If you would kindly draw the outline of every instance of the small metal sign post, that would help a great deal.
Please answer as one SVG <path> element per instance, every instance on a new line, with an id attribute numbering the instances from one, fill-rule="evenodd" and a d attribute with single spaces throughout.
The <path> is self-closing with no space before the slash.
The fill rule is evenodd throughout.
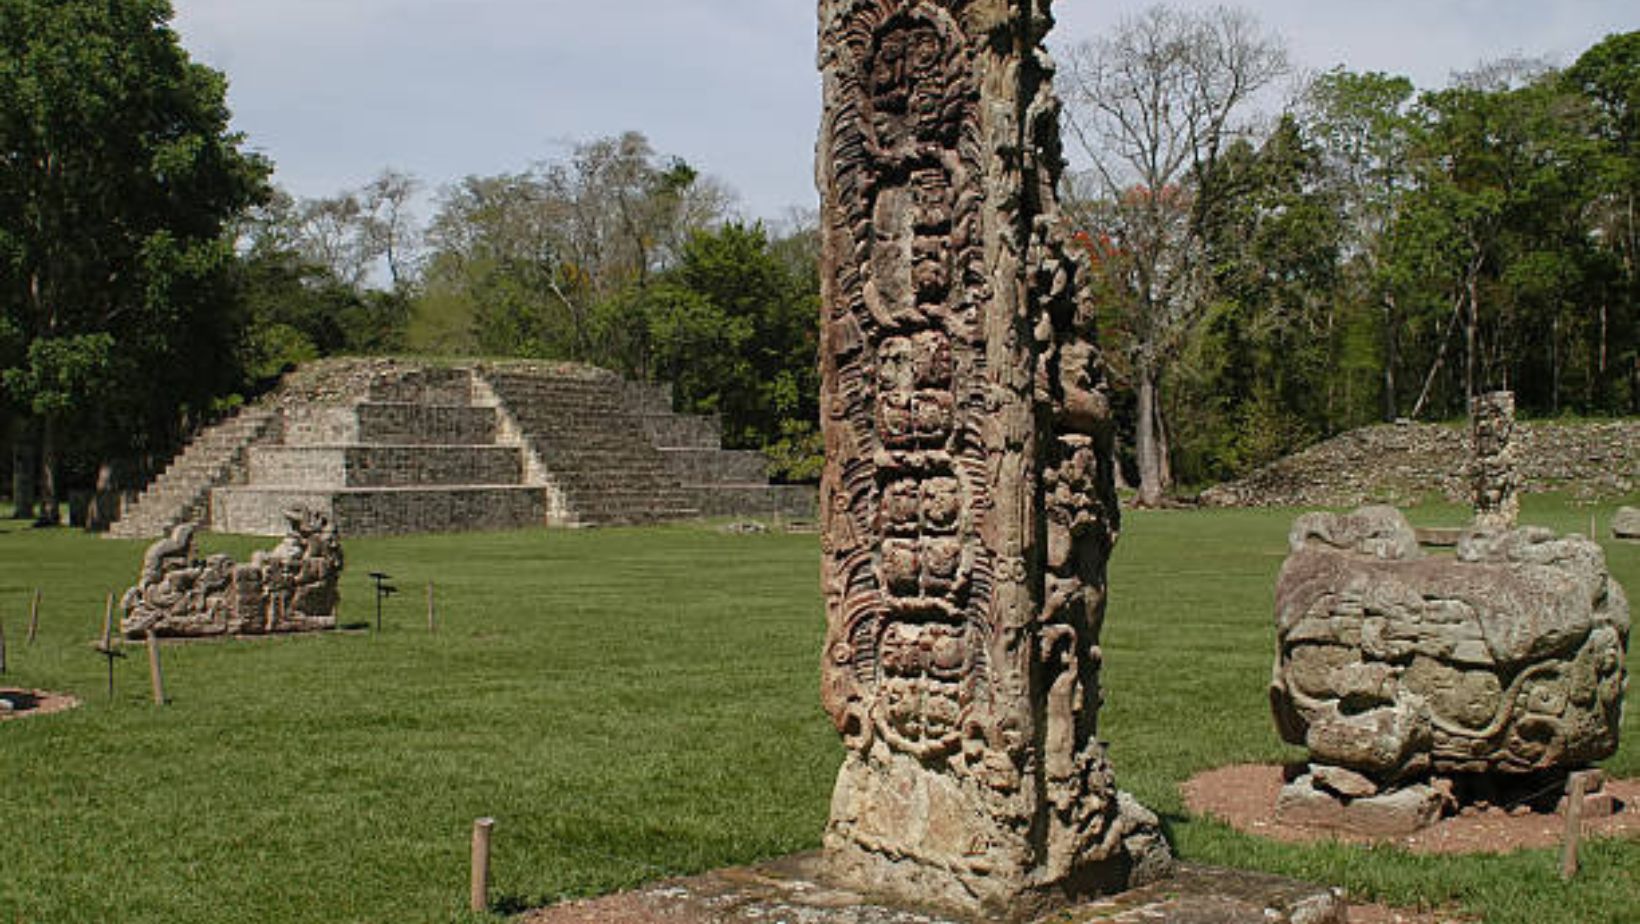
<path id="1" fill-rule="evenodd" d="M 114 662 L 118 659 L 123 659 L 127 656 L 113 644 L 113 621 L 114 599 L 112 593 L 109 593 L 106 600 L 101 639 L 93 644 L 93 648 L 107 661 L 107 689 L 109 698 L 113 699 L 115 692 L 115 677 Z"/>
<path id="2" fill-rule="evenodd" d="M 398 592 L 396 586 L 386 583 L 391 579 L 391 575 L 380 572 L 370 572 L 369 576 L 374 580 L 375 590 L 376 612 L 376 632 L 380 632 L 382 628 L 383 602 L 388 597 Z"/>

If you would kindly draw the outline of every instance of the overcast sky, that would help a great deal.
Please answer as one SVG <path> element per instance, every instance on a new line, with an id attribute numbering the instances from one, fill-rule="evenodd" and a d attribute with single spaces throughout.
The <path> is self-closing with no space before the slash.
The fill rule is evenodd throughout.
<path id="1" fill-rule="evenodd" d="M 468 175 L 522 170 L 532 162 L 560 157 L 577 141 L 638 129 L 663 153 L 679 156 L 737 190 L 746 217 L 780 218 L 792 206 L 813 207 L 812 154 L 819 109 L 819 83 L 814 68 L 815 0 L 245 0 L 173 0 L 182 41 L 196 59 L 227 72 L 236 127 L 277 164 L 277 182 L 299 196 L 314 197 L 361 185 L 386 166 L 411 171 L 433 188 Z M 1336 66 L 1404 74 L 1425 88 L 1444 85 L 1453 71 L 1507 55 L 1546 56 L 1563 65 L 1608 34 L 1640 29 L 1640 7 L 1632 0 L 1250 0 L 1241 4 L 1289 42 L 1297 65 L 1318 70 Z M 1090 38 L 1150 4 L 1125 0 L 1057 0 L 1054 45 Z M 1182 0 L 1175 7 L 1211 7 L 1209 0 Z"/>

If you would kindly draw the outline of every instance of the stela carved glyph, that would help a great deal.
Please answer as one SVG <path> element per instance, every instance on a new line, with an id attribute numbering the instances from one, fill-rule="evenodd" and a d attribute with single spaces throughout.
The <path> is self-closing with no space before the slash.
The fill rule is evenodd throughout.
<path id="1" fill-rule="evenodd" d="M 1154 816 L 1117 789 L 1097 723 L 1107 562 L 1120 525 L 1113 484 L 1111 415 L 1090 297 L 1055 199 L 1062 161 L 1051 65 L 1041 43 L 1051 24 L 1050 0 L 821 0 L 820 55 L 826 90 L 817 175 L 822 197 L 823 409 L 827 464 L 822 486 L 823 580 L 828 622 L 821 695 L 848 751 L 833 800 L 824 861 L 835 878 L 889 898 L 999 919 L 1020 920 L 1058 901 L 1122 888 L 1165 873 L 1171 861 Z"/>

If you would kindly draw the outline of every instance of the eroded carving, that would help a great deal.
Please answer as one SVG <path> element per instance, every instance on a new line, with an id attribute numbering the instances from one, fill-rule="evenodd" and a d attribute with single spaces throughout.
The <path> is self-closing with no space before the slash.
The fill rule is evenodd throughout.
<path id="1" fill-rule="evenodd" d="M 1299 820 L 1334 819 L 1334 826 L 1351 826 L 1351 817 L 1370 819 L 1383 834 L 1405 833 L 1433 820 L 1471 792 L 1517 789 L 1524 794 L 1616 751 L 1621 718 L 1630 617 L 1623 589 L 1608 573 L 1601 546 L 1579 536 L 1559 537 L 1538 527 L 1499 532 L 1472 530 L 1461 540 L 1454 558 L 1424 556 L 1402 514 L 1380 506 L 1349 515 L 1309 514 L 1296 521 L 1277 591 L 1278 654 L 1271 689 L 1275 719 L 1285 741 L 1308 748 L 1313 772 L 1283 793 L 1283 811 Z M 1365 800 L 1371 811 L 1348 814 L 1356 800 Z"/>
<path id="2" fill-rule="evenodd" d="M 1475 526 L 1483 531 L 1508 530 L 1515 528 L 1519 513 L 1519 478 L 1514 451 L 1515 399 L 1513 392 L 1502 391 L 1475 396 L 1471 402 L 1471 460 L 1467 469 L 1476 511 Z"/>
<path id="3" fill-rule="evenodd" d="M 838 781 L 826 843 L 837 874 L 906 899 L 1009 918 L 1023 916 L 1049 897 L 1118 888 L 1162 868 L 1167 859 L 1154 816 L 1118 794 L 1096 728 L 1106 561 L 1119 527 L 1111 467 L 1111 416 L 1090 304 L 1054 198 L 1061 162 L 1051 63 L 1039 45 L 1050 23 L 1047 0 L 825 0 L 821 5 L 826 111 L 820 146 L 826 314 L 822 358 L 827 466 L 822 486 L 824 586 L 829 616 L 822 699 L 850 751 Z"/>
<path id="4" fill-rule="evenodd" d="M 343 557 L 340 541 L 328 518 L 319 512 L 298 509 L 285 512 L 289 527 L 286 537 L 273 550 L 256 552 L 249 563 L 237 564 L 227 555 L 214 555 L 202 561 L 193 557 L 194 524 L 180 525 L 146 551 L 141 581 L 123 595 L 121 631 L 129 638 L 141 638 L 151 631 L 162 637 L 197 637 L 274 634 L 335 629 Z"/>

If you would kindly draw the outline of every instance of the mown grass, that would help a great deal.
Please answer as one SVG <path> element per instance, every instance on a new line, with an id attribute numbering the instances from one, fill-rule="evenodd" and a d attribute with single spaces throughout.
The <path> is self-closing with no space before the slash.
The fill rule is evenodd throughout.
<path id="1" fill-rule="evenodd" d="M 344 622 L 374 621 L 367 571 L 388 571 L 405 592 L 388 603 L 386 632 L 166 647 L 170 707 L 150 706 L 142 658 L 119 663 L 117 696 L 105 697 L 102 662 L 86 645 L 100 627 L 103 596 L 134 578 L 143 546 L 0 522 L 0 609 L 13 657 L 6 684 L 75 691 L 87 704 L 73 713 L 0 725 L 0 922 L 464 922 L 467 832 L 474 817 L 496 816 L 496 892 L 504 910 L 617 889 L 646 880 L 816 847 L 841 749 L 817 705 L 816 676 L 823 620 L 817 584 L 817 539 L 811 535 L 728 536 L 702 526 L 349 541 Z M 1564 886 L 1547 850 L 1500 857 L 1415 858 L 1393 850 L 1273 845 L 1184 814 L 1176 785 L 1200 768 L 1293 756 L 1276 740 L 1264 699 L 1272 647 L 1270 602 L 1291 511 L 1130 513 L 1113 571 L 1104 726 L 1122 783 L 1162 813 L 1184 857 L 1307 877 L 1401 904 L 1460 904 L 1492 921 L 1634 921 L 1640 904 L 1640 842 L 1596 843 L 1586 851 L 1586 875 Z M 1529 503 L 1528 521 L 1585 530 L 1589 511 L 1552 500 Z M 1607 544 L 1613 567 L 1630 589 L 1640 589 L 1640 548 Z M 1633 692 L 1622 750 L 1608 768 L 1640 776 Z M 46 591 L 39 643 L 21 639 L 32 588 Z M 244 556 L 265 542 L 212 535 L 203 547 Z M 425 631 L 424 586 L 436 581 L 441 631 Z M 1431 506 L 1413 511 L 1418 522 L 1458 522 L 1461 511 Z"/>

